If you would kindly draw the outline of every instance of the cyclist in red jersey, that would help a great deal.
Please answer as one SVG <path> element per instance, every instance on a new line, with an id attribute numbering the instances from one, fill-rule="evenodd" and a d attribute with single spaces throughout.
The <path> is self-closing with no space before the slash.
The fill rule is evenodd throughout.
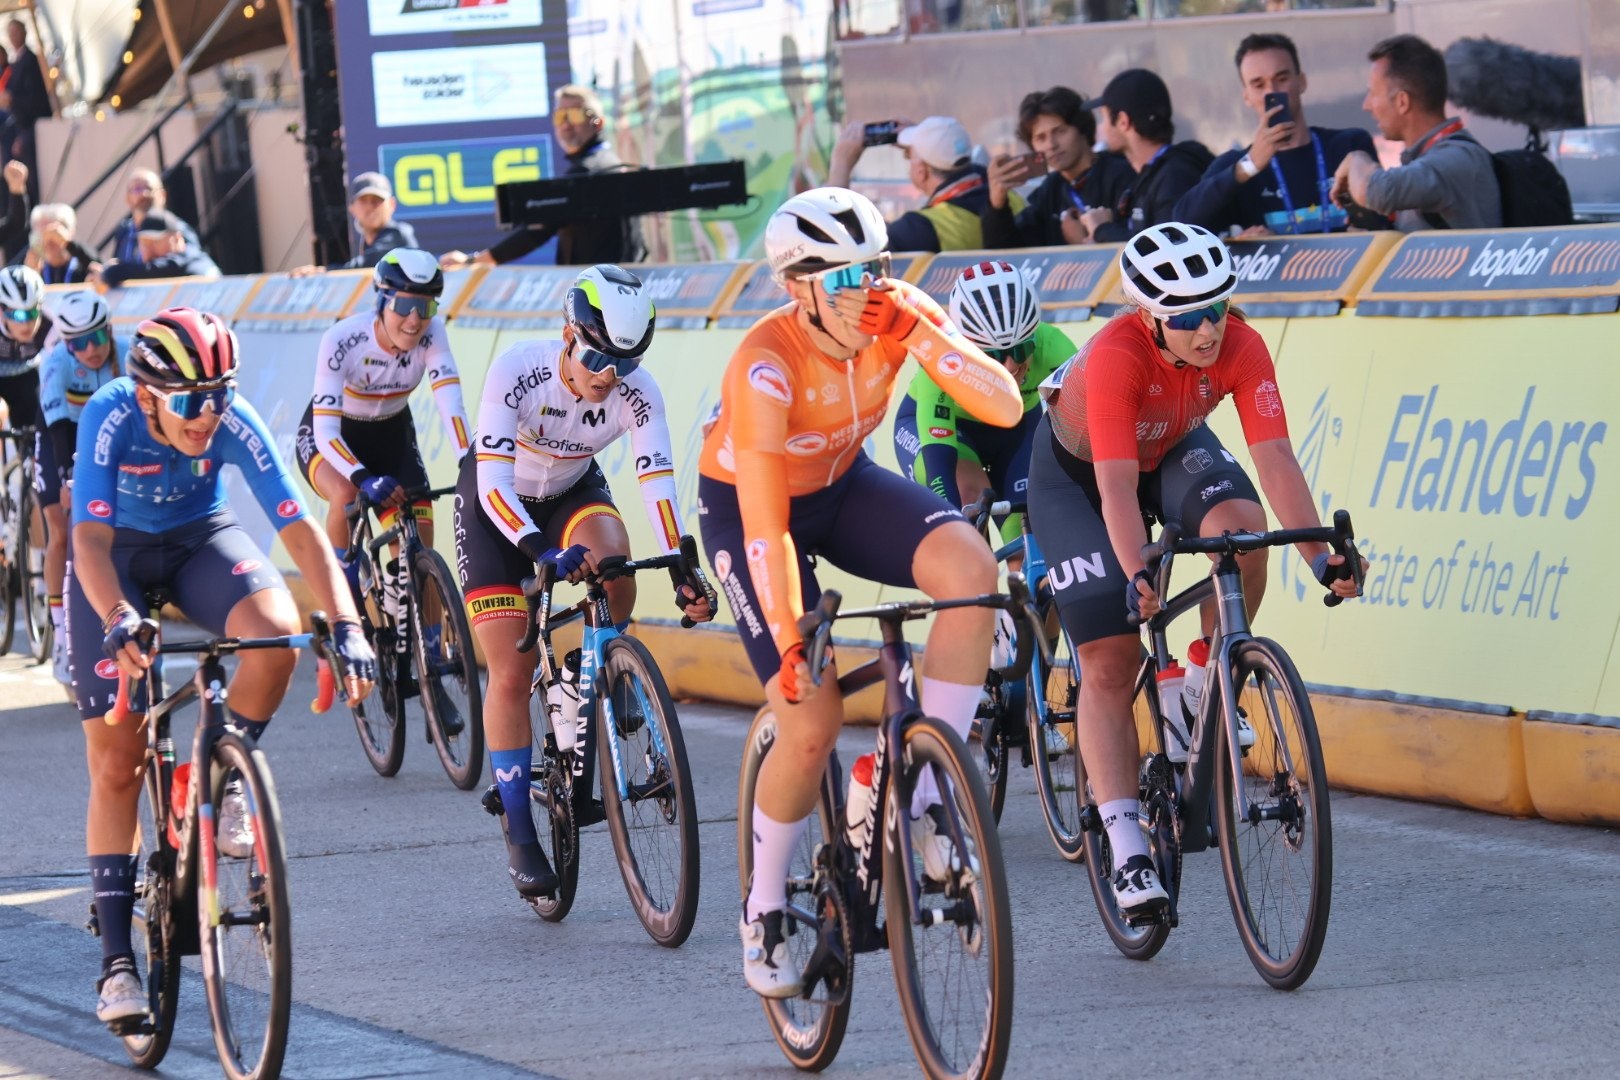
<path id="1" fill-rule="evenodd" d="M 959 510 L 934 493 L 874 464 L 861 445 L 887 413 L 892 388 L 908 353 L 974 418 L 1003 428 L 1015 425 L 1024 412 L 1013 376 L 961 335 L 931 298 L 911 284 L 888 278 L 887 228 L 870 200 L 844 189 L 820 188 L 793 197 L 772 216 L 766 231 L 766 254 L 792 302 L 756 322 L 735 353 L 724 377 L 719 418 L 705 440 L 700 466 L 699 511 L 705 548 L 732 608 L 738 630 L 779 722 L 779 736 L 761 771 L 753 825 L 755 874 L 741 924 L 746 980 L 756 992 L 775 998 L 795 994 L 801 981 L 781 937 L 787 868 L 815 801 L 824 763 L 843 722 L 843 708 L 834 681 L 812 686 L 796 622 L 820 594 L 809 559 L 813 554 L 868 580 L 919 589 L 936 599 L 992 592 L 997 572 L 991 553 Z M 989 659 L 993 611 L 970 607 L 937 614 L 928 642 L 920 689 L 923 707 L 967 737 Z M 946 877 L 951 852 L 936 828 L 937 792 L 919 790 L 912 823 L 931 876 Z"/>
<path id="2" fill-rule="evenodd" d="M 1237 282 L 1230 254 L 1220 240 L 1200 226 L 1168 223 L 1147 228 L 1129 241 L 1120 255 L 1122 286 L 1134 306 L 1113 319 L 1043 385 L 1049 405 L 1031 457 L 1028 498 L 1032 528 L 1048 560 L 1050 584 L 1082 670 L 1078 739 L 1114 854 L 1113 888 L 1119 909 L 1148 912 L 1168 903 L 1139 826 L 1139 749 L 1131 706 L 1142 645 L 1126 613 L 1150 617 L 1162 606 L 1140 556 L 1147 539 L 1144 511 L 1192 536 L 1266 528 L 1266 516 L 1254 484 L 1204 423 L 1221 399 L 1233 398 L 1261 485 L 1283 528 L 1319 526 L 1318 509 L 1293 451 L 1272 360 L 1263 340 L 1230 305 Z M 1317 578 L 1339 595 L 1354 596 L 1354 583 L 1335 579 L 1342 558 L 1321 543 L 1298 546 Z M 1265 549 L 1239 559 L 1251 614 L 1266 591 Z M 1189 680 L 1202 675 L 1200 645 L 1205 658 L 1216 611 L 1205 606 L 1202 637 L 1189 651 Z"/>

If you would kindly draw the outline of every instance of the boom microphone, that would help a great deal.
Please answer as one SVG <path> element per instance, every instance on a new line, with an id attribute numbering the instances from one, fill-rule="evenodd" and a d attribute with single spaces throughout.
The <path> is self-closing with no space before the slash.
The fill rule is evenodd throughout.
<path id="1" fill-rule="evenodd" d="M 1578 58 L 1541 53 L 1486 37 L 1458 39 L 1445 49 L 1450 101 L 1474 113 L 1528 126 L 1537 142 L 1541 130 L 1582 127 L 1586 123 L 1581 84 L 1580 65 Z"/>

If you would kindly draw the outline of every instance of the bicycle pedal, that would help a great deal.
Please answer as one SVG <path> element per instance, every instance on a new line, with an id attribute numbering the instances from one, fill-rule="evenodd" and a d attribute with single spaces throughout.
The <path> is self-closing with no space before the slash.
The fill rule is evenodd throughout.
<path id="1" fill-rule="evenodd" d="M 1128 913 L 1121 913 L 1123 918 L 1127 925 L 1135 929 L 1158 925 L 1167 921 L 1169 916 L 1169 905 L 1167 900 L 1162 903 L 1145 905 Z"/>
<path id="2" fill-rule="evenodd" d="M 106 1026 L 111 1033 L 120 1038 L 154 1034 L 157 1030 L 150 1017 L 146 1013 L 107 1022 Z"/>
<path id="3" fill-rule="evenodd" d="M 497 784 L 490 784 L 481 798 L 480 802 L 485 811 L 492 816 L 501 817 L 504 813 L 504 809 Z"/>

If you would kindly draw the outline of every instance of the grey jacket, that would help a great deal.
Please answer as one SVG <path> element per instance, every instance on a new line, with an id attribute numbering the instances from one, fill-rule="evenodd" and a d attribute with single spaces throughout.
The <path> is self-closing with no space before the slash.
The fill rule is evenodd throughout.
<path id="1" fill-rule="evenodd" d="M 1501 196 L 1490 153 L 1464 131 L 1436 140 L 1437 133 L 1456 120 L 1449 119 L 1402 152 L 1402 166 L 1377 172 L 1368 181 L 1365 205 L 1376 211 L 1395 216 L 1397 228 L 1404 233 L 1432 228 L 1424 213 L 1439 215 L 1451 229 L 1497 228 L 1502 225 Z"/>

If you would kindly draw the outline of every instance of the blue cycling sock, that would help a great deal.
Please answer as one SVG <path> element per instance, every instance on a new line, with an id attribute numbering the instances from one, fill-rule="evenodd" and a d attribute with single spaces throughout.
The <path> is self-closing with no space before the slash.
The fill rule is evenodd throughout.
<path id="1" fill-rule="evenodd" d="M 334 548 L 334 553 L 354 596 L 359 604 L 363 592 L 360 580 L 360 569 L 358 560 L 349 559 L 350 549 L 345 548 L 341 549 Z"/>
<path id="2" fill-rule="evenodd" d="M 530 784 L 533 748 L 526 746 L 510 750 L 491 750 L 490 756 L 507 821 L 507 835 L 512 844 L 534 843 L 537 839 L 530 806 Z"/>
<path id="3" fill-rule="evenodd" d="M 255 743 L 261 740 L 270 720 L 260 721 L 250 720 L 234 710 L 228 710 L 231 723 L 245 733 L 252 737 Z"/>
<path id="4" fill-rule="evenodd" d="M 92 882 L 93 900 L 101 937 L 104 963 L 116 957 L 133 955 L 131 940 L 131 923 L 134 904 L 134 890 L 136 858 L 130 855 L 91 855 L 89 859 Z"/>
<path id="5" fill-rule="evenodd" d="M 432 657 L 442 657 L 442 623 L 423 626 L 423 633 L 426 652 Z"/>

